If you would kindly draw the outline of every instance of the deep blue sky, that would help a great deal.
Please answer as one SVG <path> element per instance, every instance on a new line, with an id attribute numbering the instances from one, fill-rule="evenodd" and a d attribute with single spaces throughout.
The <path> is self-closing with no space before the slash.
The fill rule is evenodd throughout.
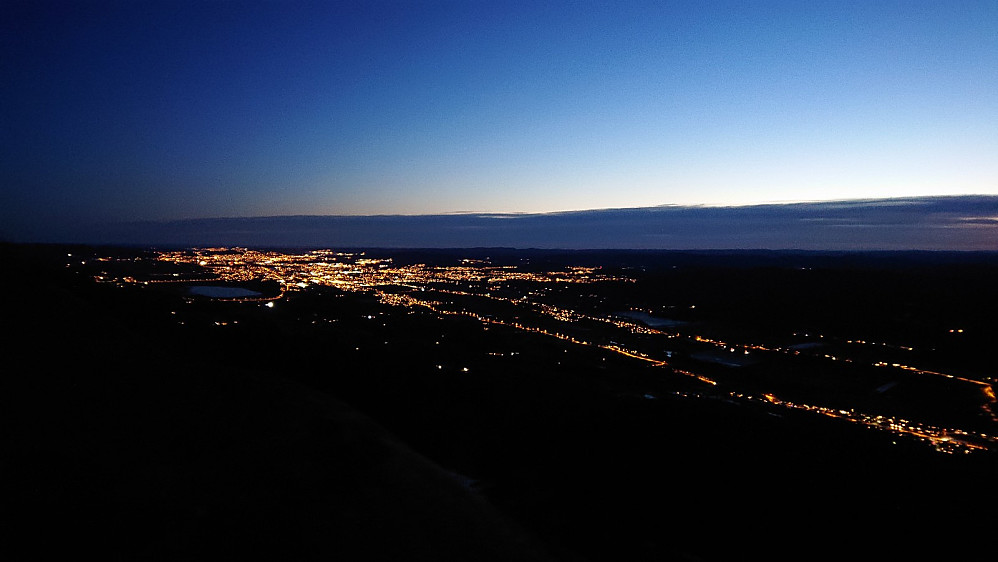
<path id="1" fill-rule="evenodd" d="M 8 2 L 0 5 L 1 237 L 35 239 L 52 227 L 96 222 L 277 215 L 432 214 L 459 212 L 536 212 L 663 205 L 741 205 L 761 202 L 998 193 L 998 1 L 545 2 L 180 2 Z"/>

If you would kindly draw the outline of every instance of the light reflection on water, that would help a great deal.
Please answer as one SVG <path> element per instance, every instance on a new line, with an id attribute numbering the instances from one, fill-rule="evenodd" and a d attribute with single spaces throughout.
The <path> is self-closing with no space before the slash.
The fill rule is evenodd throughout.
<path id="1" fill-rule="evenodd" d="M 618 312 L 617 314 L 631 319 L 640 321 L 649 326 L 654 327 L 672 328 L 682 326 L 687 324 L 686 322 L 652 316 L 642 312 L 632 311 Z"/>
<path id="2" fill-rule="evenodd" d="M 199 285 L 188 288 L 188 292 L 193 295 L 204 296 L 215 298 L 236 298 L 262 296 L 260 292 L 238 287 L 210 286 Z"/>

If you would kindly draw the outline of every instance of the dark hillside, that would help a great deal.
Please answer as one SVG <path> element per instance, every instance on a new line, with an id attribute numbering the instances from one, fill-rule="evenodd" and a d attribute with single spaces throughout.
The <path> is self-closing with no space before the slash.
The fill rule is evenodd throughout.
<path id="1" fill-rule="evenodd" d="M 227 558 L 409 560 L 732 560 L 757 555 L 786 560 L 919 555 L 943 546 L 951 559 L 962 559 L 986 544 L 996 528 L 995 454 L 944 455 L 913 439 L 803 412 L 732 399 L 696 380 L 591 346 L 569 346 L 560 340 L 423 309 L 385 306 L 370 294 L 317 286 L 282 297 L 274 306 L 183 297 L 183 292 L 134 284 L 95 283 L 66 269 L 66 252 L 85 260 L 86 248 L 4 247 L 7 335 L 1 394 L 3 522 L 9 535 L 25 537 L 43 558 L 68 544 L 115 559 Z M 715 304 L 746 300 L 711 291 L 710 279 L 743 279 L 746 286 L 765 287 L 787 270 L 747 268 L 742 255 L 734 273 L 716 261 L 710 267 L 647 278 L 619 297 L 639 299 L 672 282 L 676 289 L 705 285 L 695 310 L 753 314 L 751 302 L 736 311 Z M 715 366 L 727 379 L 780 377 L 773 362 L 732 370 Z M 790 271 L 831 288 L 851 278 L 842 272 Z M 801 379 L 802 391 L 831 394 L 844 379 Z M 947 540 L 926 542 L 926 529 L 945 534 Z M 846 306 L 857 287 L 851 286 L 836 296 Z M 806 295 L 807 288 L 789 288 L 788 295 Z M 793 307 L 782 314 L 811 318 Z M 813 360 L 792 363 L 808 372 Z"/>
<path id="2" fill-rule="evenodd" d="M 326 394 L 276 374 L 224 368 L 197 360 L 159 333 L 138 331 L 114 311 L 100 307 L 98 289 L 70 276 L 35 251 L 4 247 L 6 309 L 4 325 L 13 329 L 5 342 L 0 394 L 3 433 L 0 472 L 5 559 L 50 559 L 61 552 L 93 553 L 110 560 L 270 559 L 275 560 L 348 559 L 383 560 L 543 560 L 538 549 L 479 496 L 465 488 L 457 478 L 415 453 L 367 417 Z"/>

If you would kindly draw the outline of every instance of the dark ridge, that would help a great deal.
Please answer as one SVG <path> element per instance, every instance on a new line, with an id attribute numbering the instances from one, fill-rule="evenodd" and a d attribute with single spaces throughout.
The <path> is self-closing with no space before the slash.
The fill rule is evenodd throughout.
<path id="1" fill-rule="evenodd" d="M 371 419 L 326 393 L 295 382 L 279 373 L 255 371 L 206 360 L 207 355 L 136 327 L 114 309 L 101 306 L 94 288 L 53 265 L 52 257 L 86 248 L 4 246 L 0 255 L 6 270 L 2 285 L 8 300 L 3 324 L 14 332 L 6 337 L 0 388 L 0 420 L 3 448 L 0 457 L 3 539 L 0 551 L 8 560 L 51 559 L 69 550 L 94 553 L 111 560 L 267 559 L 272 560 L 546 560 L 537 544 L 455 476 L 416 453 Z"/>

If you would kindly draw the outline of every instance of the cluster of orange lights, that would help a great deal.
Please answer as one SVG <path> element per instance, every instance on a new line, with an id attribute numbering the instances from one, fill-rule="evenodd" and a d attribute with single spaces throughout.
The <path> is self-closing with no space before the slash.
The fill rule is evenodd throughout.
<path id="1" fill-rule="evenodd" d="M 420 307 L 441 315 L 458 315 L 472 318 L 487 326 L 494 325 L 557 338 L 571 344 L 597 347 L 612 353 L 660 367 L 668 367 L 667 362 L 616 342 L 600 343 L 580 339 L 569 332 L 530 325 L 519 319 L 505 320 L 463 309 L 453 310 L 454 304 L 433 300 L 433 294 L 481 298 L 529 308 L 532 312 L 561 323 L 594 322 L 608 323 L 631 333 L 657 337 L 678 338 L 719 348 L 726 352 L 742 351 L 746 356 L 752 351 L 799 354 L 801 350 L 750 344 L 734 344 L 697 334 L 681 335 L 677 330 L 662 330 L 619 316 L 590 315 L 528 298 L 545 293 L 543 288 L 513 297 L 500 295 L 497 287 L 506 282 L 532 282 L 544 286 L 557 283 L 595 283 L 609 281 L 634 282 L 629 278 L 602 274 L 598 268 L 570 267 L 563 271 L 536 273 L 519 271 L 516 266 L 493 266 L 486 260 L 463 259 L 460 266 L 442 267 L 424 265 L 394 266 L 391 259 L 365 257 L 363 253 L 345 253 L 323 250 L 300 254 L 255 251 L 242 248 L 212 248 L 181 252 L 161 252 L 159 260 L 197 265 L 210 273 L 213 280 L 242 281 L 253 279 L 278 280 L 287 291 L 301 290 L 311 285 L 327 285 L 350 291 L 373 291 L 383 304 L 411 308 Z M 945 429 L 898 419 L 782 400 L 768 393 L 755 397 L 731 393 L 733 397 L 745 400 L 762 400 L 773 406 L 808 411 L 928 441 L 940 452 L 969 452 L 993 448 L 998 442 L 993 436 L 956 429 Z M 988 399 L 987 410 L 998 402 L 990 385 L 984 382 L 917 368 L 899 363 L 879 361 L 873 365 L 926 375 L 945 377 L 979 385 Z M 707 376 L 671 367 L 673 373 L 689 376 L 715 388 L 719 383 Z M 889 346 L 862 340 L 841 340 L 850 344 Z M 826 353 L 817 355 L 833 361 L 853 361 Z M 912 347 L 889 345 L 893 348 L 910 351 Z M 948 333 L 963 333 L 965 329 L 953 328 Z M 159 282 L 186 281 L 180 277 Z"/>

